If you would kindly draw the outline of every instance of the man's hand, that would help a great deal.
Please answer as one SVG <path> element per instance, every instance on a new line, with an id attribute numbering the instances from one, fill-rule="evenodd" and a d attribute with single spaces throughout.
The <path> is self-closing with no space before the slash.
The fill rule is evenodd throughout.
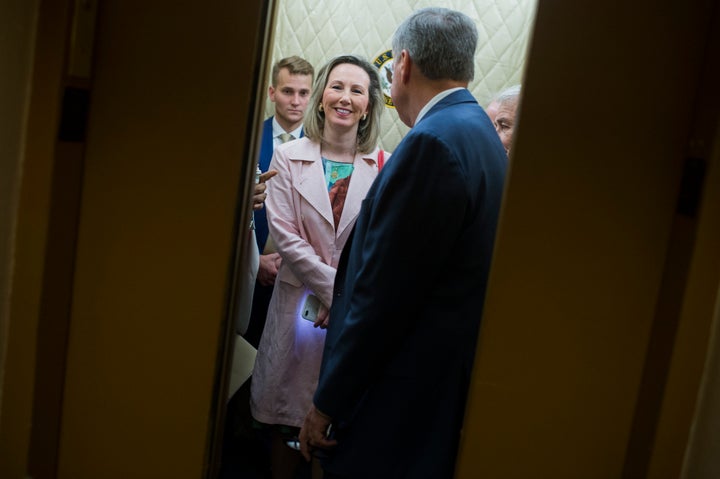
<path id="1" fill-rule="evenodd" d="M 267 187 L 266 182 L 277 174 L 277 170 L 270 170 L 259 175 L 259 182 L 254 186 L 253 199 L 253 210 L 259 210 L 264 206 L 264 202 L 267 197 L 266 191 Z"/>
<path id="2" fill-rule="evenodd" d="M 274 285 L 278 270 L 282 260 L 279 253 L 275 252 L 275 253 L 260 255 L 259 268 L 258 267 L 257 281 L 263 286 L 270 286 Z"/>
<path id="3" fill-rule="evenodd" d="M 265 199 L 266 199 L 267 195 L 265 192 L 267 187 L 265 183 L 258 183 L 254 185 L 253 200 L 252 206 L 254 210 L 259 210 L 263 208 Z"/>
<path id="4" fill-rule="evenodd" d="M 307 461 L 311 460 L 313 449 L 319 448 L 324 449 L 332 448 L 337 444 L 337 440 L 329 440 L 327 437 L 327 432 L 331 422 L 331 418 L 320 411 L 313 405 L 304 420 L 299 436 L 301 452 Z"/>

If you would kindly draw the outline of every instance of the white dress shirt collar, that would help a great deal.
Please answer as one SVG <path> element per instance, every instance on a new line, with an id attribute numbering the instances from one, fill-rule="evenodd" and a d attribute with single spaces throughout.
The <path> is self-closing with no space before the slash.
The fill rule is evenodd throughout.
<path id="1" fill-rule="evenodd" d="M 273 115 L 272 124 L 273 139 L 274 147 L 281 143 L 279 137 L 281 134 L 286 133 L 284 129 L 280 125 L 277 120 Z M 300 138 L 302 130 L 302 123 L 299 127 L 292 131 L 288 132 L 293 135 L 295 139 Z"/>
<path id="2" fill-rule="evenodd" d="M 440 92 L 434 97 L 422 108 L 415 121 L 414 125 L 417 125 L 427 112 L 443 99 L 456 91 L 466 89 L 462 87 L 456 87 Z"/>

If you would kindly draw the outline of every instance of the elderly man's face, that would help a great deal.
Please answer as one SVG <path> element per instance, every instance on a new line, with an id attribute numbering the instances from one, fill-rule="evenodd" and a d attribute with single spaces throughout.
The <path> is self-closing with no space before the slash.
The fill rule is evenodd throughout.
<path id="1" fill-rule="evenodd" d="M 499 108 L 500 104 L 496 101 L 492 101 L 485 109 L 486 113 L 490 119 L 493 123 L 494 124 Z"/>
<path id="2" fill-rule="evenodd" d="M 494 121 L 495 128 L 501 140 L 503 145 L 508 153 L 511 145 L 514 131 L 517 102 L 501 104 L 498 109 Z"/>

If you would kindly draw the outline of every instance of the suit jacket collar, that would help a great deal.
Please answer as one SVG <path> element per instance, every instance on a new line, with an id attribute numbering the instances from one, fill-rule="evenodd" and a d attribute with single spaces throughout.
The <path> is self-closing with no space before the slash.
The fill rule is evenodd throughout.
<path id="1" fill-rule="evenodd" d="M 434 114 L 448 107 L 461 103 L 477 103 L 477 101 L 467 89 L 463 88 L 452 93 L 442 99 L 429 110 L 420 120 L 415 123 L 415 126 Z"/>

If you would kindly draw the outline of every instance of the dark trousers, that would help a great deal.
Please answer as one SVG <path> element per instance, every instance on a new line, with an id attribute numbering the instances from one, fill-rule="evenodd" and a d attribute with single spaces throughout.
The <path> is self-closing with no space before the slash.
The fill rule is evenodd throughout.
<path id="1" fill-rule="evenodd" d="M 250 318 L 248 328 L 244 337 L 254 348 L 258 348 L 266 320 L 269 303 L 271 299 L 274 286 L 263 286 L 256 282 L 253 294 L 253 299 Z"/>

